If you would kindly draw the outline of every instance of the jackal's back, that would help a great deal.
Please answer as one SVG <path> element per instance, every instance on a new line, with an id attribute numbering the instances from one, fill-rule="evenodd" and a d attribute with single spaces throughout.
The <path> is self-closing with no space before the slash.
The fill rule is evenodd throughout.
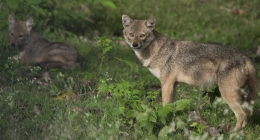
<path id="1" fill-rule="evenodd" d="M 31 64 L 35 65 L 55 67 L 70 68 L 74 68 L 78 66 L 79 66 L 79 56 L 80 58 L 78 51 L 73 47 L 67 44 L 60 42 L 50 42 L 44 38 L 42 37 L 37 33 L 33 31 L 32 32 L 33 19 L 31 18 L 25 21 L 17 21 L 11 16 L 9 16 L 9 26 L 10 40 L 10 44 L 12 47 L 16 47 L 19 52 L 20 62 L 23 63 Z"/>

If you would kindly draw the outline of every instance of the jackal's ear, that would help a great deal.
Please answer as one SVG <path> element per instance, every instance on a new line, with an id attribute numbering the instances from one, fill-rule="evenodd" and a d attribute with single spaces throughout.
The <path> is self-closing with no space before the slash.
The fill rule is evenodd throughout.
<path id="1" fill-rule="evenodd" d="M 147 28 L 151 29 L 152 31 L 155 27 L 156 20 L 155 19 L 155 18 L 151 18 L 147 20 L 146 23 Z"/>
<path id="2" fill-rule="evenodd" d="M 124 28 L 128 27 L 129 26 L 130 26 L 133 21 L 130 17 L 124 14 L 123 16 L 122 14 L 122 23 Z"/>
<path id="3" fill-rule="evenodd" d="M 11 15 L 10 14 L 8 18 L 9 22 L 9 27 L 12 27 L 16 22 L 15 18 Z"/>
<path id="4" fill-rule="evenodd" d="M 30 18 L 26 20 L 25 24 L 28 31 L 30 32 L 32 28 L 33 22 L 33 20 L 34 19 Z"/>

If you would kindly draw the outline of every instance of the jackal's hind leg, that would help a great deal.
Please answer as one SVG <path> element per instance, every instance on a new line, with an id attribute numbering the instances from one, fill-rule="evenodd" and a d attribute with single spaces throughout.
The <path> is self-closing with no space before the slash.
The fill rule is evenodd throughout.
<path id="1" fill-rule="evenodd" d="M 245 126 L 247 122 L 247 115 L 242 108 L 241 103 L 240 105 L 241 99 L 240 89 L 236 87 L 231 85 L 232 86 L 223 86 L 219 85 L 219 88 L 221 95 L 227 103 L 231 109 L 234 113 L 236 117 L 237 120 L 235 128 L 237 130 L 241 129 L 240 128 Z"/>

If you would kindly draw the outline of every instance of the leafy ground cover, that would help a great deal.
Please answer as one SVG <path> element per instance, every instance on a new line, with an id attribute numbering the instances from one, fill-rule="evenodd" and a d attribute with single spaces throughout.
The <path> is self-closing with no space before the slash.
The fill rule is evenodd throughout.
<path id="1" fill-rule="evenodd" d="M 64 15 L 57 17 L 48 5 L 55 4 L 51 0 L 41 1 L 32 5 L 42 8 L 42 11 L 33 11 L 33 7 L 26 3 L 22 6 L 32 8 L 10 7 L 18 1 L 11 0 L 6 6 L 4 2 L 0 7 L 4 11 L 1 16 L 0 45 L 0 70 L 0 139 L 200 139 L 260 139 L 260 119 L 260 101 L 256 103 L 254 115 L 247 126 L 237 133 L 231 130 L 236 121 L 233 113 L 222 99 L 214 96 L 218 93 L 215 86 L 205 89 L 207 92 L 197 87 L 179 84 L 177 89 L 176 102 L 163 107 L 161 106 L 160 83 L 147 69 L 143 67 L 134 55 L 133 51 L 125 45 L 122 34 L 121 14 L 127 14 L 134 18 L 143 19 L 155 16 L 157 22 L 156 29 L 160 32 L 174 39 L 191 41 L 220 43 L 236 49 L 253 59 L 257 47 L 260 43 L 260 1 L 254 0 L 249 2 L 244 0 L 230 1 L 207 1 L 203 0 L 197 1 L 186 0 L 180 1 L 157 0 L 143 1 L 139 0 L 127 1 L 112 0 L 103 2 L 98 0 L 90 1 L 79 0 L 75 3 L 66 1 L 55 9 L 56 13 Z M 15 49 L 10 49 L 7 27 L 7 15 L 12 14 L 21 19 L 27 18 L 28 14 L 21 14 L 21 11 L 28 12 L 36 21 L 35 28 L 48 39 L 54 41 L 61 41 L 69 43 L 77 48 L 82 56 L 80 69 L 74 70 L 51 69 L 47 70 L 31 66 L 22 66 L 11 58 L 17 53 Z M 74 9 L 69 16 L 74 18 L 66 18 L 70 8 Z M 81 7 L 90 13 L 83 13 L 77 6 Z M 259 75 L 260 64 L 255 63 Z M 94 33 L 100 34 L 98 38 L 94 38 Z M 86 22 L 82 17 L 88 17 Z M 51 22 L 45 21 L 49 18 Z"/>

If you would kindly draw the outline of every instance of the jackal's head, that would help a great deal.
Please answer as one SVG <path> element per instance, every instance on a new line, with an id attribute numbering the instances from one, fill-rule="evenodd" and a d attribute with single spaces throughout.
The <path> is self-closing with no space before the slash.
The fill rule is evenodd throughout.
<path id="1" fill-rule="evenodd" d="M 30 18 L 25 21 L 17 21 L 14 17 L 10 15 L 9 18 L 9 27 L 10 41 L 10 45 L 13 47 L 18 47 L 25 42 L 28 37 L 29 37 L 32 27 L 33 23 L 33 19 L 31 18 Z"/>
<path id="2" fill-rule="evenodd" d="M 125 15 L 122 15 L 122 22 L 124 29 L 123 31 L 124 37 L 127 43 L 134 49 L 140 49 L 142 50 L 147 47 L 154 38 L 153 33 L 154 32 L 152 32 L 155 27 L 155 19 L 153 18 L 151 18 L 147 20 L 132 20 L 129 16 Z"/>

